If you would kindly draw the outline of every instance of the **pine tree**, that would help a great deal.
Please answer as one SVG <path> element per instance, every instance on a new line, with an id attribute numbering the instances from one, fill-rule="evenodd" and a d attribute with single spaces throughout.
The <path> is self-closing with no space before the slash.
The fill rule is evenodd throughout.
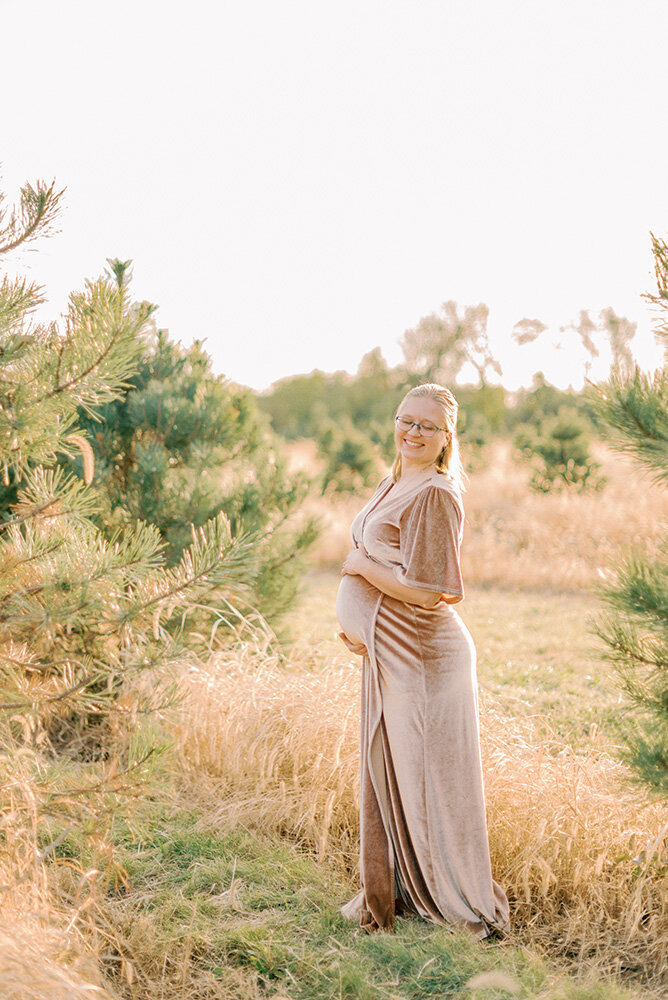
<path id="1" fill-rule="evenodd" d="M 80 756 L 102 754 L 113 713 L 131 715 L 140 703 L 136 676 L 206 649 L 207 639 L 193 613 L 207 611 L 210 625 L 243 595 L 253 575 L 253 548 L 243 536 L 233 538 L 228 520 L 221 513 L 201 525 L 175 565 L 166 567 L 158 528 L 137 522 L 106 536 L 95 525 L 101 505 L 92 485 L 92 449 L 76 420 L 81 412 L 89 414 L 121 397 L 137 368 L 153 306 L 131 302 L 122 267 L 114 275 L 87 283 L 83 292 L 71 295 L 63 329 L 34 322 L 31 315 L 43 299 L 41 289 L 25 280 L 5 277 L 0 283 L 0 470 L 7 490 L 16 489 L 16 502 L 0 519 L 0 741 L 17 738 Z M 56 219 L 61 193 L 52 185 L 24 186 L 18 210 L 0 215 L 0 254 L 5 254 L 46 233 Z M 84 480 L 57 465 L 59 455 L 84 456 Z"/>
<path id="2" fill-rule="evenodd" d="M 590 457 L 588 428 L 583 418 L 574 407 L 561 406 L 556 414 L 532 424 L 522 424 L 516 430 L 515 445 L 532 470 L 529 485 L 536 492 L 552 493 L 566 488 L 581 491 L 602 489 L 607 481 L 597 473 L 601 466 Z"/>
<path id="3" fill-rule="evenodd" d="M 352 493 L 369 488 L 377 480 L 380 473 L 378 456 L 369 437 L 356 428 L 349 419 L 345 418 L 342 422 L 326 421 L 321 424 L 318 431 L 318 444 L 320 453 L 327 463 L 322 477 L 321 494 L 325 495 L 328 491 L 335 493 Z"/>
<path id="4" fill-rule="evenodd" d="M 605 643 L 622 683 L 630 711 L 625 728 L 625 757 L 639 778 L 658 793 L 668 794 L 668 541 L 656 555 L 640 550 L 630 552 L 618 567 L 615 582 L 602 589 L 602 596 L 609 610 L 597 623 L 597 632 Z M 658 484 L 668 485 L 668 289 L 668 244 L 652 235 L 657 293 L 646 296 L 659 313 L 656 334 L 666 351 L 665 365 L 653 374 L 642 373 L 636 366 L 631 374 L 615 372 L 607 384 L 599 387 L 597 396 L 599 410 L 609 427 L 612 443 L 617 450 L 632 455 L 639 467 Z M 639 480 L 632 488 L 642 489 L 642 484 Z"/>
<path id="5" fill-rule="evenodd" d="M 108 537 L 120 526 L 139 519 L 156 526 L 165 545 L 167 565 L 176 565 L 192 539 L 192 531 L 222 513 L 229 523 L 232 536 L 252 538 L 253 570 L 248 604 L 271 620 L 290 606 L 302 575 L 306 553 L 317 535 L 315 521 L 298 515 L 310 485 L 305 475 L 288 475 L 284 460 L 250 391 L 234 385 L 212 372 L 211 359 L 197 340 L 189 349 L 171 341 L 165 331 L 152 331 L 142 342 L 136 370 L 127 387 L 110 402 L 92 413 L 80 412 L 80 423 L 91 439 L 97 466 L 96 477 L 105 508 L 99 523 Z M 112 273 L 125 281 L 129 262 L 111 261 Z"/>

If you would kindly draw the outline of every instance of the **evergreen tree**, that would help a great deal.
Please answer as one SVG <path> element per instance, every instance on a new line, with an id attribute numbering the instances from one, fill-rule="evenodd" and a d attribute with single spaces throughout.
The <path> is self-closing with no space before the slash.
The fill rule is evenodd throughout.
<path id="1" fill-rule="evenodd" d="M 209 612 L 209 625 L 242 596 L 253 574 L 253 551 L 246 538 L 233 538 L 228 520 L 221 514 L 203 523 L 175 565 L 165 567 L 161 537 L 156 527 L 136 522 L 106 538 L 95 525 L 100 505 L 93 487 L 56 464 L 60 454 L 83 454 L 86 480 L 92 479 L 92 450 L 76 421 L 81 412 L 89 414 L 119 398 L 136 370 L 153 307 L 131 302 L 121 266 L 114 276 L 87 283 L 84 291 L 71 296 L 63 330 L 34 322 L 30 316 L 42 299 L 41 289 L 23 279 L 0 281 L 0 469 L 7 489 L 17 488 L 16 502 L 0 519 L 0 740 L 20 738 L 86 756 L 105 752 L 105 733 L 115 712 L 131 715 L 140 702 L 135 677 L 149 668 L 181 661 L 188 651 L 205 651 L 209 636 L 201 631 L 203 608 Z M 48 230 L 55 218 L 60 197 L 53 184 L 23 188 L 19 209 L 0 218 L 0 253 L 5 254 Z"/>
<path id="2" fill-rule="evenodd" d="M 319 429 L 318 440 L 319 449 L 327 464 L 323 474 L 321 491 L 322 495 L 330 491 L 336 493 L 351 493 L 366 489 L 376 481 L 380 473 L 378 456 L 368 436 L 355 428 L 348 418 L 340 422 L 328 421 L 323 423 Z"/>
<path id="3" fill-rule="evenodd" d="M 515 443 L 522 457 L 532 469 L 529 485 L 538 492 L 551 493 L 567 487 L 578 491 L 602 489 L 606 481 L 598 472 L 600 465 L 590 457 L 588 427 L 575 409 L 567 406 L 561 406 L 555 414 L 533 424 L 522 424 L 516 430 Z"/>
<path id="4" fill-rule="evenodd" d="M 597 629 L 619 674 L 630 710 L 625 729 L 625 756 L 639 778 L 664 795 L 668 793 L 668 542 L 664 543 L 658 555 L 639 550 L 629 552 L 617 569 L 615 581 L 601 590 L 609 611 L 597 622 Z M 659 484 L 668 485 L 668 369 L 665 364 L 651 376 L 636 369 L 628 375 L 620 364 L 607 384 L 599 387 L 598 404 L 602 416 L 608 424 L 613 445 L 618 450 L 632 455 L 641 469 Z M 658 293 L 646 296 L 660 313 L 656 333 L 668 353 L 668 244 L 652 235 Z M 639 481 L 630 488 L 642 489 Z"/>
<path id="5" fill-rule="evenodd" d="M 80 413 L 81 425 L 91 437 L 97 464 L 97 477 L 106 507 L 100 523 L 108 537 L 118 526 L 140 519 L 158 527 L 169 566 L 177 563 L 192 537 L 192 526 L 197 529 L 222 512 L 226 516 L 233 537 L 253 537 L 254 567 L 250 604 L 269 619 L 283 612 L 293 600 L 304 566 L 305 556 L 318 531 L 312 518 L 298 521 L 298 512 L 310 485 L 303 475 L 290 476 L 250 392 L 234 386 L 212 372 L 211 360 L 199 341 L 187 349 L 170 341 L 165 331 L 154 331 L 144 342 L 135 372 L 128 387 L 111 402 L 92 414 Z M 124 273 L 125 263 L 111 262 L 116 272 Z"/>

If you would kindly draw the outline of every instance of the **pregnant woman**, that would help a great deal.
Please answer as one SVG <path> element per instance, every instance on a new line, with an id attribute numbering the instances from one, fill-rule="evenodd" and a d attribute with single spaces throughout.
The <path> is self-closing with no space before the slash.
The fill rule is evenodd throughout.
<path id="1" fill-rule="evenodd" d="M 397 410 L 395 438 L 397 454 L 392 471 L 351 525 L 354 547 L 344 561 L 337 603 L 342 639 L 355 652 L 363 656 L 360 795 L 361 891 L 342 910 L 368 930 L 392 928 L 396 913 L 415 913 L 428 921 L 463 926 L 482 938 L 508 924 L 508 903 L 502 888 L 492 880 L 480 757 L 474 644 L 453 605 L 464 597 L 459 561 L 463 511 L 460 489 L 461 469 L 456 434 L 457 404 L 449 390 L 433 383 L 412 388 Z"/>

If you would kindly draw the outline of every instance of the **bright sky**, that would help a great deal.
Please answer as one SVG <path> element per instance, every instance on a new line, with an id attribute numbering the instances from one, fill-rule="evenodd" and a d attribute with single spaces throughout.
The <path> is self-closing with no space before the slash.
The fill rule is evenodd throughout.
<path id="1" fill-rule="evenodd" d="M 583 307 L 595 314 L 608 305 L 639 324 L 634 353 L 646 368 L 660 359 L 641 294 L 653 288 L 649 230 L 668 236 L 668 90 L 666 72 L 667 0 L 189 0 L 119 0 L 105 6 L 85 0 L 0 0 L 4 92 L 0 155 L 5 193 L 13 200 L 22 182 L 54 178 L 67 189 L 61 233 L 17 262 L 48 288 L 50 319 L 62 313 L 68 293 L 101 272 L 108 256 L 134 259 L 134 295 L 159 304 L 158 323 L 183 343 L 204 337 L 218 372 L 258 389 L 283 376 L 315 368 L 355 370 L 363 354 L 379 344 L 390 364 L 400 361 L 400 335 L 447 300 L 490 306 L 489 334 L 511 389 L 540 367 L 557 384 L 582 383 L 582 358 L 573 334 L 556 351 L 548 346 Z M 522 317 L 539 318 L 551 326 L 542 346 L 513 347 L 509 331 Z"/>

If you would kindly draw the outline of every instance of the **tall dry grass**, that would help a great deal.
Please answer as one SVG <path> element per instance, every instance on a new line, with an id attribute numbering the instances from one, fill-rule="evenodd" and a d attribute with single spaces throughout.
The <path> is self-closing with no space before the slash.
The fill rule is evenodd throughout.
<path id="1" fill-rule="evenodd" d="M 184 707 L 175 720 L 181 758 L 188 773 L 188 788 L 199 790 L 202 806 L 214 822 L 248 824 L 262 830 L 296 839 L 312 847 L 321 856 L 351 866 L 357 853 L 358 819 L 359 704 L 356 692 L 360 672 L 342 655 L 333 658 L 324 672 L 303 657 L 299 674 L 281 667 L 279 657 L 268 648 L 248 642 L 239 650 L 220 656 L 204 667 L 190 670 L 182 683 Z"/>
<path id="2" fill-rule="evenodd" d="M 112 1000 L 116 994 L 101 970 L 112 961 L 114 974 L 129 983 L 135 975 L 131 964 L 125 960 L 117 931 L 104 920 L 104 901 L 110 891 L 126 884 L 126 875 L 114 845 L 113 826 L 119 819 L 130 825 L 138 797 L 151 787 L 149 754 L 137 754 L 129 727 L 126 733 L 125 762 L 110 754 L 106 760 L 87 762 L 58 758 L 43 751 L 39 739 L 33 747 L 12 735 L 11 727 L 4 719 L 0 729 L 0 999 L 9 1000 L 81 1000 L 85 997 Z M 115 737 L 115 750 L 119 751 L 120 730 Z"/>
<path id="3" fill-rule="evenodd" d="M 87 869 L 72 859 L 62 868 L 49 863 L 67 834 L 69 821 L 74 825 L 95 817 L 95 795 L 87 802 L 77 800 L 77 795 L 59 795 L 61 781 L 50 770 L 49 763 L 34 749 L 14 744 L 5 732 L 0 762 L 0 996 L 5 1000 L 113 1000 L 113 995 L 103 983 L 97 961 L 101 943 L 91 913 L 95 875 L 101 873 L 92 865 Z"/>
<path id="4" fill-rule="evenodd" d="M 100 984 L 98 971 L 94 961 L 79 949 L 74 950 L 68 934 L 51 926 L 50 920 L 31 918 L 19 918 L 10 923 L 0 922 L 0 994 L 4 1000 L 114 1000 L 114 994 Z"/>
<path id="5" fill-rule="evenodd" d="M 577 966 L 585 960 L 613 973 L 632 973 L 658 982 L 668 962 L 668 897 L 665 892 L 666 810 L 627 790 L 622 766 L 595 748 L 579 753 L 556 740 L 537 739 L 531 722 L 514 723 L 491 706 L 482 709 L 482 742 L 494 870 L 511 898 L 515 934 L 523 943 L 535 945 Z M 325 671 L 306 661 L 285 668 L 277 655 L 249 643 L 241 652 L 221 656 L 206 667 L 189 673 L 183 683 L 187 708 L 177 719 L 180 756 L 190 796 L 198 788 L 206 824 L 236 823 L 293 838 L 349 872 L 356 866 L 358 830 L 357 798 L 359 758 L 358 717 L 359 668 L 344 654 L 333 654 Z"/>
<path id="6" fill-rule="evenodd" d="M 493 450 L 491 462 L 485 470 L 473 475 L 465 499 L 467 522 L 463 555 L 465 579 L 477 584 L 495 584 L 577 591 L 599 583 L 627 547 L 642 546 L 657 554 L 668 520 L 668 496 L 665 490 L 651 484 L 628 458 L 621 458 L 599 444 L 595 455 L 609 481 L 601 493 L 574 493 L 568 490 L 552 495 L 539 495 L 527 488 L 527 469 L 516 463 L 509 443 L 498 443 Z"/>
<path id="7" fill-rule="evenodd" d="M 609 481 L 601 493 L 576 493 L 568 490 L 552 495 L 537 494 L 528 488 L 529 471 L 515 461 L 511 444 L 497 441 L 491 448 L 485 469 L 472 473 L 464 499 L 467 517 L 462 560 L 465 581 L 472 584 L 578 591 L 600 582 L 619 558 L 622 549 L 635 545 L 657 550 L 668 523 L 668 495 L 641 475 L 629 458 L 619 456 L 599 444 L 594 454 Z M 350 546 L 349 525 L 367 497 L 311 499 L 309 513 L 320 515 L 324 528 L 314 556 L 319 566 L 339 565 Z M 303 444 L 294 460 L 307 464 L 308 451 Z"/>

